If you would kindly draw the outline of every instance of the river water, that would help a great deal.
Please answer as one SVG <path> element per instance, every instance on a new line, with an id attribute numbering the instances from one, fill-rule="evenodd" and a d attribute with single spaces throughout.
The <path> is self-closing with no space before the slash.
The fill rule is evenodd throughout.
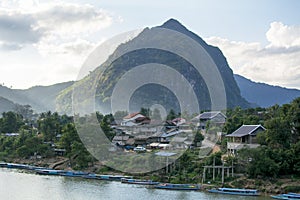
<path id="1" fill-rule="evenodd" d="M 256 200 L 271 199 L 268 197 L 245 197 L 226 195 L 211 194 L 206 192 L 190 191 L 173 191 L 153 189 L 142 186 L 123 184 L 119 182 L 113 182 L 98 180 L 90 180 L 78 178 L 51 176 L 46 176 L 38 175 L 22 172 L 17 170 L 0 168 L 0 199 L 3 200 L 107 200 L 111 199 L 130 200 L 134 199 L 151 200 L 186 200 L 190 199 L 205 200 L 216 200 L 214 199 L 231 200 L 235 199 L 242 200 Z"/>

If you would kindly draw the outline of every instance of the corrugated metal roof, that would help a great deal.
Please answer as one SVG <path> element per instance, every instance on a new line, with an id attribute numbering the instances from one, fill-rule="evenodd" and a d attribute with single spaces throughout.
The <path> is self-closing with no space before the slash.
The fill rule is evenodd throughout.
<path id="1" fill-rule="evenodd" d="M 193 120 L 197 119 L 195 120 L 204 119 L 211 119 L 218 115 L 219 114 L 220 114 L 226 118 L 226 117 L 222 112 L 218 111 L 212 111 L 210 112 L 205 112 L 200 114 L 194 118 L 193 119 Z"/>
<path id="2" fill-rule="evenodd" d="M 174 131 L 166 133 L 163 133 L 161 136 L 161 137 L 166 138 L 167 137 L 171 137 L 181 133 L 185 131 L 178 130 L 180 131 Z"/>
<path id="3" fill-rule="evenodd" d="M 130 119 L 134 117 L 139 114 L 141 113 L 137 112 L 134 112 L 136 113 L 131 113 L 124 117 L 123 119 Z"/>
<path id="4" fill-rule="evenodd" d="M 252 134 L 253 132 L 259 128 L 263 128 L 261 129 L 266 130 L 263 126 L 259 125 L 242 125 L 242 126 L 232 133 L 228 135 L 225 136 L 228 137 L 241 137 L 243 136 Z"/>
<path id="5" fill-rule="evenodd" d="M 129 136 L 125 135 L 123 136 L 114 136 L 113 141 L 125 141 L 129 139 Z"/>
<path id="6" fill-rule="evenodd" d="M 176 136 L 170 141 L 173 143 L 182 143 L 187 140 L 187 137 L 182 137 Z"/>

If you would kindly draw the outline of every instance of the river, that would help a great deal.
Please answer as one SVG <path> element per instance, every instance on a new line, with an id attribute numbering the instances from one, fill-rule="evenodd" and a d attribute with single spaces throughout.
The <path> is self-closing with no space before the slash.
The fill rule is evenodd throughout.
<path id="1" fill-rule="evenodd" d="M 111 199 L 130 200 L 134 199 L 153 200 L 176 200 L 174 199 L 183 200 L 193 199 L 206 200 L 213 200 L 217 199 L 228 200 L 238 199 L 239 200 L 256 200 L 271 199 L 268 197 L 245 197 L 226 195 L 210 194 L 210 193 L 194 191 L 173 191 L 153 189 L 142 186 L 123 184 L 119 182 L 114 182 L 98 180 L 91 180 L 79 178 L 62 177 L 54 176 L 47 176 L 37 175 L 11 169 L 0 168 L 0 199 L 3 200 L 107 200 Z"/>

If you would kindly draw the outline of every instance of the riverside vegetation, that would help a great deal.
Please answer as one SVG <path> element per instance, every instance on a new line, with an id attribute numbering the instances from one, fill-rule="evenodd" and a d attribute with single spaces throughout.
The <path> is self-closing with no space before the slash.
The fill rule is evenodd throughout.
<path id="1" fill-rule="evenodd" d="M 289 103 L 281 106 L 277 105 L 267 108 L 258 108 L 242 109 L 238 107 L 226 111 L 227 119 L 222 131 L 227 134 L 231 133 L 243 124 L 262 124 L 267 130 L 258 134 L 257 138 L 261 146 L 255 149 L 244 149 L 239 151 L 237 157 L 225 156 L 227 140 L 224 136 L 222 140 L 218 141 L 221 151 L 210 155 L 205 158 L 199 158 L 199 149 L 196 148 L 187 150 L 179 159 L 168 167 L 168 170 L 164 169 L 146 174 L 138 174 L 142 178 L 150 178 L 155 181 L 159 181 L 177 183 L 201 183 L 203 170 L 203 165 L 212 165 L 214 159 L 216 165 L 221 165 L 223 161 L 227 165 L 234 165 L 235 173 L 241 175 L 233 178 L 231 177 L 225 177 L 225 186 L 232 187 L 254 187 L 266 192 L 300 192 L 300 97 Z M 72 117 L 55 113 L 48 112 L 37 115 L 32 112 L 30 106 L 27 106 L 17 112 L 5 112 L 0 119 L 0 132 L 2 133 L 0 137 L 0 161 L 9 162 L 20 162 L 48 167 L 51 163 L 64 159 L 68 159 L 68 164 L 60 167 L 71 168 L 75 170 L 85 170 L 100 173 L 114 173 L 114 170 L 102 165 L 86 150 L 77 133 Z M 114 119 L 112 115 L 103 115 L 97 112 L 97 117 L 101 127 L 110 140 L 115 134 L 110 125 Z M 64 156 L 59 156 L 55 154 L 54 148 L 59 149 L 65 149 Z M 209 183 L 213 185 L 220 185 L 221 177 L 216 176 L 216 181 Z M 3 133 L 20 133 L 18 136 L 8 136 Z M 172 111 L 168 118 L 177 117 Z M 213 176 L 211 174 L 207 174 L 207 180 Z"/>

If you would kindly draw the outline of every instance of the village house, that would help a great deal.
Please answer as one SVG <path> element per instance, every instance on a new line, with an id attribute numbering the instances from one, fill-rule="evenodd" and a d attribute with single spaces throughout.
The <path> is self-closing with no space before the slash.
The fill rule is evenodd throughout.
<path id="1" fill-rule="evenodd" d="M 171 145 L 173 149 L 188 149 L 189 147 L 188 143 L 188 139 L 187 137 L 175 136 L 175 138 L 174 136 L 170 142 Z"/>
<path id="2" fill-rule="evenodd" d="M 135 126 L 140 125 L 149 124 L 151 120 L 150 119 L 150 118 L 143 115 L 137 112 L 135 113 L 133 113 L 129 114 L 123 118 L 123 121 L 121 122 L 121 126 Z"/>
<path id="3" fill-rule="evenodd" d="M 256 137 L 258 133 L 267 130 L 261 125 L 242 125 L 242 126 L 232 133 L 226 136 L 228 139 L 227 146 L 227 150 L 229 154 L 231 154 L 235 155 L 237 152 L 239 150 L 243 148 L 256 148 L 260 145 L 257 143 L 257 139 Z"/>
<path id="4" fill-rule="evenodd" d="M 129 136 L 127 135 L 117 135 L 113 137 L 112 142 L 114 144 L 118 146 L 121 145 L 119 146 L 124 146 L 128 140 L 129 138 Z"/>
<path id="5" fill-rule="evenodd" d="M 208 123 L 210 123 L 216 125 L 224 125 L 226 121 L 226 116 L 220 111 L 213 111 L 211 112 L 204 112 L 198 115 L 192 119 L 192 122 L 196 123 L 196 126 L 199 128 L 197 129 L 205 130 Z"/>
<path id="6" fill-rule="evenodd" d="M 186 120 L 183 118 L 176 118 L 171 121 L 177 126 L 182 125 L 186 123 Z"/>

